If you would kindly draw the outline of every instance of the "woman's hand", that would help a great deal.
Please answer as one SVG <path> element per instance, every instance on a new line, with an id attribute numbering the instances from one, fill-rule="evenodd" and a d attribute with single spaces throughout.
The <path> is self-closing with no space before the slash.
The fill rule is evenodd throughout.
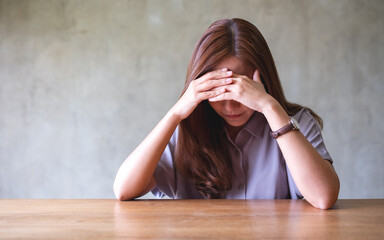
<path id="1" fill-rule="evenodd" d="M 233 100 L 239 102 L 248 107 L 256 111 L 263 113 L 264 108 L 273 98 L 268 94 L 266 92 L 257 69 L 253 75 L 253 80 L 243 75 L 233 74 L 231 78 L 233 83 L 224 87 L 226 91 L 222 93 L 215 97 L 210 98 L 209 101 L 213 102 L 227 100 Z"/>
<path id="2" fill-rule="evenodd" d="M 226 68 L 214 71 L 207 73 L 201 77 L 192 81 L 185 92 L 175 105 L 173 108 L 173 113 L 183 119 L 187 118 L 193 111 L 199 103 L 205 100 L 216 97 L 225 92 L 226 87 L 229 87 L 233 82 L 233 73 Z"/>

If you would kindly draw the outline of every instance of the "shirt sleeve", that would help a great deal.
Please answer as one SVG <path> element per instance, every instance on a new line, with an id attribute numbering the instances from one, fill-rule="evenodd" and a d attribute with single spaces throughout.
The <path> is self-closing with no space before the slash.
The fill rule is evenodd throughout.
<path id="1" fill-rule="evenodd" d="M 304 108 L 297 113 L 293 117 L 298 121 L 300 126 L 300 130 L 302 133 L 323 158 L 333 164 L 333 161 L 329 153 L 326 148 L 321 132 L 320 128 L 317 122 L 314 118 L 310 113 L 309 110 Z M 293 199 L 304 198 L 300 192 L 297 187 L 287 166 L 288 181 L 291 197 Z"/>
<path id="2" fill-rule="evenodd" d="M 154 174 L 154 178 L 156 182 L 156 187 L 151 191 L 155 197 L 160 198 L 164 197 L 165 195 L 171 198 L 174 198 L 176 190 L 176 177 L 173 161 L 174 152 L 177 140 L 178 132 L 178 127 L 173 134 L 162 155 L 156 167 Z"/>

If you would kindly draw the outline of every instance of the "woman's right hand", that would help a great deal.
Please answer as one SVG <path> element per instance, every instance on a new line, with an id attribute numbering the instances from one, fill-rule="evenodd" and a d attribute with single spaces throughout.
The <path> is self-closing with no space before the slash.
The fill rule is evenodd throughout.
<path id="1" fill-rule="evenodd" d="M 210 98 L 216 97 L 221 94 L 225 91 L 225 86 L 232 83 L 231 77 L 233 73 L 226 68 L 223 69 L 212 71 L 205 74 L 199 78 L 191 81 L 191 82 L 187 89 L 182 96 L 174 106 L 173 109 L 173 113 L 180 117 L 181 120 L 186 118 L 192 113 L 199 103 Z"/>
<path id="2" fill-rule="evenodd" d="M 197 79 L 192 81 L 185 92 L 173 107 L 163 118 L 134 151 L 128 157 L 120 167 L 115 180 L 114 187 L 114 191 L 118 199 L 123 200 L 133 199 L 142 195 L 155 187 L 156 183 L 153 176 L 157 165 L 171 137 L 180 121 L 188 117 L 200 102 L 207 99 L 215 97 L 225 91 L 225 87 L 231 84 L 233 73 L 225 68 L 220 70 L 210 72 Z"/>

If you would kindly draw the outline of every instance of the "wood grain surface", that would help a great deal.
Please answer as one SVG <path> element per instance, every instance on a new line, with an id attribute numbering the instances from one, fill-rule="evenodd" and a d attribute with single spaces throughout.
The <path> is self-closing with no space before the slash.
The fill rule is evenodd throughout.
<path id="1" fill-rule="evenodd" d="M 314 208 L 304 200 L 139 200 L 123 202 L 115 200 L 26 200 L 16 199 L 14 200 L 0 200 L 0 239 L 267 239 L 384 239 L 384 199 L 344 200 L 339 200 L 331 210 L 322 210 Z"/>

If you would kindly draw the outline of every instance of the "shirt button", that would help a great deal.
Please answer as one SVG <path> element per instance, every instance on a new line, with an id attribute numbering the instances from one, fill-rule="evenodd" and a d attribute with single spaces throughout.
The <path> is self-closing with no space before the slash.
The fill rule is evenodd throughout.
<path id="1" fill-rule="evenodd" d="M 239 184 L 238 187 L 239 190 L 241 190 L 245 187 L 244 186 L 243 184 Z"/>

